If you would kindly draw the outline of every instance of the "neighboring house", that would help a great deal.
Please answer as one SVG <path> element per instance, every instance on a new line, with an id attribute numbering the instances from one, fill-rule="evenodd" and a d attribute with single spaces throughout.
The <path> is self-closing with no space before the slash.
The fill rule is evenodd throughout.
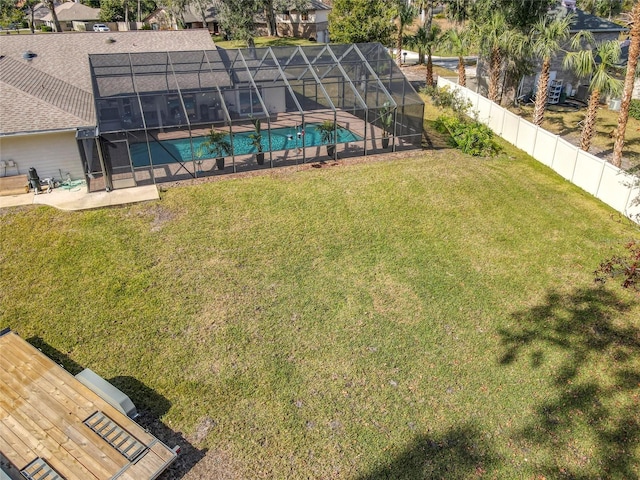
<path id="1" fill-rule="evenodd" d="M 569 34 L 572 36 L 581 31 L 590 31 L 597 43 L 609 40 L 619 39 L 628 29 L 612 22 L 587 13 L 575 7 L 575 3 L 571 0 L 564 0 L 554 9 L 549 12 L 550 15 L 566 15 L 571 14 L 576 17 Z M 588 92 L 588 79 L 580 79 L 571 71 L 563 68 L 564 55 L 560 54 L 553 59 L 551 65 L 551 75 L 550 80 L 555 80 L 562 90 L 563 95 L 574 95 L 583 100 L 587 98 Z M 535 91 L 538 73 L 523 77 L 515 94 L 519 97 L 526 97 L 532 95 Z M 485 61 L 479 59 L 477 69 L 478 92 L 486 95 L 487 89 L 488 66 Z M 506 91 L 503 100 L 508 100 Z M 535 69 L 540 71 L 539 66 Z"/>
<path id="2" fill-rule="evenodd" d="M 216 18 L 217 10 L 214 3 L 209 2 L 200 6 L 199 2 L 195 2 L 186 6 L 182 14 L 181 21 L 185 29 L 207 28 L 214 34 L 218 34 L 220 30 L 218 22 Z M 176 30 L 179 28 L 177 19 L 170 12 L 168 8 L 164 7 L 160 7 L 143 19 L 143 23 L 149 25 L 155 30 Z"/>
<path id="3" fill-rule="evenodd" d="M 581 31 L 590 31 L 597 44 L 611 40 L 618 40 L 628 29 L 615 23 L 587 13 L 575 7 L 571 0 L 566 0 L 552 13 L 563 15 L 573 14 L 576 18 L 569 34 L 572 36 Z M 551 80 L 555 80 L 561 86 L 563 95 L 574 96 L 581 100 L 588 101 L 588 85 L 589 79 L 579 78 L 570 70 L 565 69 L 563 65 L 565 55 L 558 55 L 551 63 Z M 523 78 L 520 91 L 525 95 L 534 92 L 537 81 L 537 75 Z"/>
<path id="4" fill-rule="evenodd" d="M 328 17 L 331 10 L 330 6 L 319 0 L 308 0 L 306 11 L 289 10 L 276 13 L 276 23 L 279 35 L 286 37 L 304 38 L 317 40 L 318 42 L 325 43 L 329 43 Z M 266 33 L 266 25 L 263 20 L 262 24 L 258 25 L 261 32 Z"/>
<path id="5" fill-rule="evenodd" d="M 329 39 L 328 26 L 328 18 L 331 7 L 319 0 L 309 0 L 306 11 L 302 12 L 291 10 L 276 13 L 276 22 L 279 35 L 287 37 L 292 37 L 313 39 L 323 43 L 328 43 Z M 206 27 L 214 34 L 220 34 L 220 29 L 217 14 L 216 1 L 203 2 L 204 12 L 197 1 L 188 5 L 183 12 L 181 21 L 185 28 L 204 28 L 206 23 Z M 177 20 L 166 7 L 160 7 L 142 21 L 156 30 L 176 30 L 180 27 Z M 266 21 L 263 14 L 256 16 L 255 23 L 257 32 L 262 35 L 267 35 Z"/>
<path id="6" fill-rule="evenodd" d="M 96 162 L 95 145 L 89 134 L 96 129 L 96 114 L 89 60 L 89 54 L 109 53 L 202 50 L 215 48 L 207 30 L 184 30 L 170 32 L 140 31 L 99 33 L 87 32 L 70 34 L 24 35 L 13 35 L 0 37 L 0 152 L 3 160 L 12 159 L 22 175 L 33 166 L 41 178 L 54 177 L 59 179 L 68 173 L 74 179 L 85 178 L 91 162 Z M 89 140 L 75 139 L 87 134 Z"/>
<path id="7" fill-rule="evenodd" d="M 77 30 L 81 30 L 85 31 L 90 29 L 94 23 L 99 21 L 100 12 L 100 8 L 92 8 L 80 3 L 72 2 L 66 2 L 55 5 L 55 11 L 63 31 Z M 45 14 L 35 19 L 34 23 L 36 26 L 40 23 L 55 29 L 53 17 L 49 9 L 45 7 L 46 13 L 40 8 L 36 12 Z"/>

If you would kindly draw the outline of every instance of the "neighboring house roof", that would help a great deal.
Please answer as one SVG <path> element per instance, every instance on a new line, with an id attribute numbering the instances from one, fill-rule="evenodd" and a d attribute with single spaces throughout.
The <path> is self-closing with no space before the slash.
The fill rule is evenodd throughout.
<path id="1" fill-rule="evenodd" d="M 188 4 L 183 11 L 182 16 L 185 24 L 197 23 L 202 22 L 202 13 L 200 7 L 195 3 L 193 4 Z M 207 22 L 215 22 L 218 11 L 219 1 L 211 1 L 204 5 L 205 17 Z M 147 22 L 161 14 L 170 15 L 167 7 L 160 6 L 153 12 L 143 19 L 143 22 Z"/>
<path id="2" fill-rule="evenodd" d="M 307 3 L 307 10 L 311 11 L 314 10 L 331 10 L 331 6 L 328 5 L 319 0 L 309 0 Z"/>
<path id="3" fill-rule="evenodd" d="M 576 19 L 571 31 L 580 31 L 587 30 L 593 33 L 602 32 L 623 32 L 628 30 L 628 29 L 613 22 L 587 13 L 577 8 L 573 15 L 576 15 Z"/>
<path id="4" fill-rule="evenodd" d="M 193 23 L 202 22 L 202 14 L 200 9 L 196 4 L 187 5 L 183 14 L 183 18 L 185 23 Z M 217 13 L 217 8 L 213 5 L 204 6 L 205 14 L 207 22 L 211 22 L 215 20 Z"/>
<path id="5" fill-rule="evenodd" d="M 175 31 L 138 31 L 99 33 L 92 32 L 64 33 L 41 35 L 13 35 L 0 37 L 0 135 L 15 133 L 67 129 L 95 125 L 95 115 L 92 84 L 88 58 L 89 54 L 163 51 L 208 50 L 215 48 L 208 31 L 199 29 Z M 30 61 L 22 57 L 28 50 L 36 55 Z M 38 105 L 37 109 L 32 109 L 33 105 Z"/>
<path id="6" fill-rule="evenodd" d="M 34 20 L 42 20 L 46 15 L 50 14 L 50 11 L 48 7 L 42 2 L 37 4 L 34 7 Z M 54 2 L 55 7 L 56 7 L 62 4 L 58 1 Z"/>
<path id="7" fill-rule="evenodd" d="M 99 19 L 100 12 L 100 8 L 92 8 L 76 2 L 65 2 L 55 7 L 55 11 L 59 21 L 69 22 L 72 21 L 91 21 Z M 40 19 L 47 22 L 53 21 L 53 17 L 50 11 Z"/>
<path id="8" fill-rule="evenodd" d="M 550 11 L 550 15 L 564 16 L 572 14 L 575 18 L 570 31 L 573 33 L 580 31 L 589 31 L 593 33 L 601 33 L 624 32 L 628 30 L 628 29 L 608 20 L 590 14 L 572 6 L 566 7 L 566 1 L 560 4 Z"/>

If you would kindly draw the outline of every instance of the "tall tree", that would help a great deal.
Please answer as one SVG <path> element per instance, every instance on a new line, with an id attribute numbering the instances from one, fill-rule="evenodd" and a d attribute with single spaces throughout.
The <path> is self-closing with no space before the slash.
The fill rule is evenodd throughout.
<path id="1" fill-rule="evenodd" d="M 535 57 L 542 60 L 542 65 L 537 87 L 533 119 L 534 124 L 540 126 L 543 122 L 546 105 L 551 66 L 551 61 L 561 49 L 562 44 L 568 40 L 570 33 L 570 29 L 574 19 L 573 15 L 569 15 L 562 17 L 543 17 L 532 27 L 530 35 L 532 42 L 532 50 Z"/>
<path id="2" fill-rule="evenodd" d="M 18 3 L 11 0 L 0 0 L 0 26 L 8 27 L 10 25 L 20 25 L 25 17 L 24 12 L 20 7 L 19 9 L 16 3 Z"/>
<path id="3" fill-rule="evenodd" d="M 40 3 L 39 0 L 24 0 L 23 5 L 24 9 L 28 12 L 28 20 L 29 26 L 31 33 L 35 33 L 35 27 L 34 23 L 35 19 L 35 7 Z"/>
<path id="4" fill-rule="evenodd" d="M 409 48 L 418 52 L 418 64 L 422 65 L 425 63 L 426 47 L 427 43 L 429 42 L 427 30 L 425 26 L 420 26 L 413 35 L 409 35 L 404 37 L 403 43 Z"/>
<path id="5" fill-rule="evenodd" d="M 398 4 L 395 20 L 397 24 L 396 51 L 396 64 L 400 66 L 402 63 L 402 59 L 403 37 L 405 28 L 411 25 L 417 16 L 418 12 L 416 8 L 412 5 L 409 5 L 405 3 Z"/>
<path id="6" fill-rule="evenodd" d="M 620 64 L 621 47 L 617 41 L 606 41 L 601 43 L 594 49 L 588 48 L 593 42 L 593 38 L 589 32 L 581 31 L 573 38 L 571 46 L 574 51 L 568 53 L 565 58 L 565 68 L 572 68 L 577 76 L 583 78 L 591 78 L 589 85 L 590 94 L 589 101 L 580 140 L 580 148 L 585 151 L 589 150 L 594 135 L 598 109 L 601 95 L 616 94 L 621 90 L 622 82 L 613 75 L 612 71 Z M 587 42 L 587 48 L 584 48 L 583 39 Z"/>
<path id="7" fill-rule="evenodd" d="M 458 64 L 457 68 L 458 74 L 458 84 L 462 86 L 466 86 L 466 82 L 465 61 L 464 56 L 468 54 L 471 46 L 472 41 L 469 29 L 468 30 L 456 28 L 451 28 L 442 34 L 442 45 L 458 58 Z"/>
<path id="8" fill-rule="evenodd" d="M 474 20 L 471 26 L 474 36 L 478 41 L 482 56 L 488 59 L 488 69 L 489 73 L 488 88 L 488 99 L 497 102 L 499 97 L 499 90 L 503 56 L 507 41 L 506 34 L 508 27 L 504 15 L 498 11 L 494 11 L 492 15 L 486 21 L 482 20 Z"/>
<path id="9" fill-rule="evenodd" d="M 406 37 L 406 42 L 409 47 L 418 51 L 419 57 L 419 63 L 424 63 L 425 53 L 427 58 L 426 65 L 427 63 L 426 84 L 428 86 L 434 86 L 432 53 L 434 48 L 440 40 L 441 28 L 437 25 L 433 24 L 428 31 L 426 25 L 419 27 L 419 28 L 414 35 Z"/>
<path id="10" fill-rule="evenodd" d="M 501 79 L 512 79 L 516 76 L 512 72 L 523 72 L 528 66 L 526 51 L 530 40 L 519 28 L 508 23 L 504 14 L 498 10 L 493 10 L 489 17 L 474 18 L 470 25 L 474 40 L 478 43 L 481 56 L 487 60 L 488 66 L 488 99 L 499 103 L 501 95 Z"/>
<path id="11" fill-rule="evenodd" d="M 628 53 L 628 59 L 623 91 L 618 119 L 618 125 L 614 133 L 615 142 L 614 145 L 612 163 L 620 168 L 622 161 L 622 153 L 627 124 L 634 85 L 637 72 L 638 58 L 640 55 L 640 2 L 636 2 L 631 13 L 630 24 L 630 41 Z"/>
<path id="12" fill-rule="evenodd" d="M 247 47 L 252 47 L 256 44 L 254 42 L 255 30 L 254 17 L 261 7 L 255 0 L 220 0 L 219 20 L 222 28 L 233 40 L 240 40 L 246 43 Z"/>
<path id="13" fill-rule="evenodd" d="M 391 40 L 395 28 L 392 22 L 394 17 L 394 4 L 385 0 L 334 0 L 331 12 L 329 16 L 329 28 L 331 40 L 338 43 L 356 43 L 379 42 L 386 46 L 391 46 Z"/>
<path id="14" fill-rule="evenodd" d="M 444 0 L 445 9 L 445 13 L 448 20 L 454 23 L 459 26 L 464 25 L 469 16 L 470 0 Z"/>
<path id="15" fill-rule="evenodd" d="M 44 0 L 44 3 L 46 7 L 50 10 L 54 24 L 54 29 L 57 33 L 62 31 L 60 23 L 55 10 L 54 0 Z"/>

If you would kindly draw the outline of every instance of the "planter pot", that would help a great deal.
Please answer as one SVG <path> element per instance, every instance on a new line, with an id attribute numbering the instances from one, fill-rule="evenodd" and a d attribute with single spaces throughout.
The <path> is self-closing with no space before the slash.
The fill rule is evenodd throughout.
<path id="1" fill-rule="evenodd" d="M 389 137 L 383 137 L 382 140 L 382 147 L 385 149 L 389 147 L 389 142 L 390 144 Z"/>
<path id="2" fill-rule="evenodd" d="M 327 155 L 331 158 L 334 158 L 335 152 L 335 145 L 327 145 L 326 147 L 327 151 Z"/>
<path id="3" fill-rule="evenodd" d="M 264 160 L 265 158 L 264 153 L 261 152 L 256 154 L 256 161 L 258 165 L 262 165 L 264 164 Z"/>
<path id="4" fill-rule="evenodd" d="M 218 170 L 223 170 L 225 167 L 225 158 L 216 158 L 216 165 Z"/>

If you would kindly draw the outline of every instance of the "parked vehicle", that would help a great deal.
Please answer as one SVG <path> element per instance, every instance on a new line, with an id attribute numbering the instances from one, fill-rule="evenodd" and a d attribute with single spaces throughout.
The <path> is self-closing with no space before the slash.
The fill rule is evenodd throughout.
<path id="1" fill-rule="evenodd" d="M 109 32 L 110 30 L 108 26 L 104 24 L 94 24 L 93 26 L 93 30 L 96 32 Z"/>

